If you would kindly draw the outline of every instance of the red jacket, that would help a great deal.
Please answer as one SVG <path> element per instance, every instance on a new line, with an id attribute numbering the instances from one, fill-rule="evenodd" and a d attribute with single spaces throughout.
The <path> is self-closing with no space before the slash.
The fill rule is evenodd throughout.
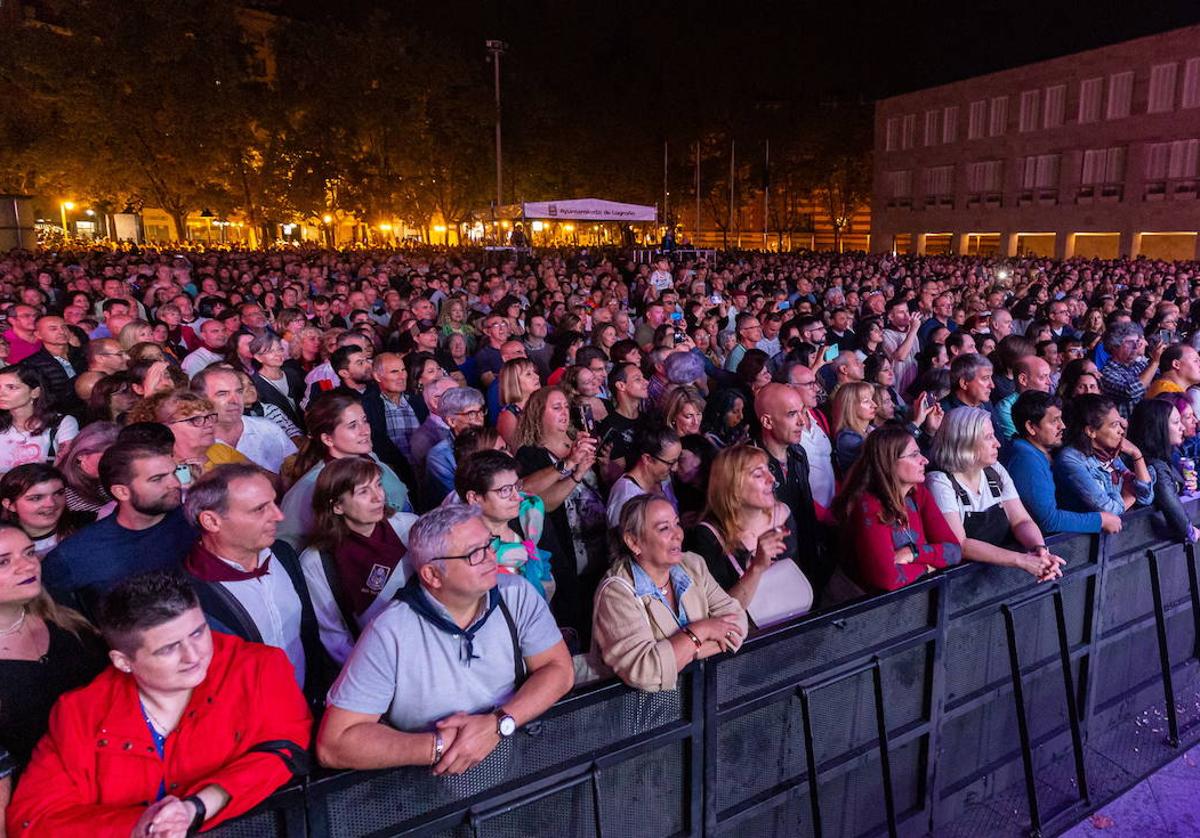
<path id="1" fill-rule="evenodd" d="M 959 541 L 945 520 L 932 495 L 924 485 L 917 485 L 905 500 L 908 527 L 904 528 L 879 522 L 882 504 L 876 496 L 864 493 L 848 512 L 848 518 L 841 530 L 843 559 L 858 583 L 875 590 L 895 590 L 914 581 L 925 573 L 958 563 L 962 559 Z M 895 556 L 898 549 L 911 543 L 917 548 L 917 555 L 911 562 L 897 563 Z"/>
<path id="2" fill-rule="evenodd" d="M 147 805 L 156 800 L 161 783 L 168 794 L 183 798 L 215 782 L 232 796 L 228 805 L 205 823 L 206 828 L 249 811 L 293 776 L 278 754 L 247 751 L 258 743 L 286 739 L 308 749 L 312 722 L 305 699 L 297 686 L 290 662 L 281 650 L 213 632 L 214 652 L 205 680 L 194 690 L 179 725 L 166 739 L 164 760 L 159 758 L 141 711 L 133 677 L 111 666 L 87 686 L 62 696 L 52 710 L 48 731 L 37 746 L 7 809 L 9 836 L 57 836 L 116 836 L 127 838 Z"/>

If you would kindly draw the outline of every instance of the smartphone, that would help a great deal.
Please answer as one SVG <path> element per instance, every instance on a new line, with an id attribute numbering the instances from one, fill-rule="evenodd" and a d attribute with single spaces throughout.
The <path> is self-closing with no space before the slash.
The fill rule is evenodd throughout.
<path id="1" fill-rule="evenodd" d="M 683 320 L 683 313 L 675 311 L 670 314 L 670 320 L 677 322 Z"/>
<path id="2" fill-rule="evenodd" d="M 937 401 L 932 393 L 925 393 L 923 401 L 926 408 L 932 408 Z"/>
<path id="3" fill-rule="evenodd" d="M 836 344 L 826 348 L 823 356 L 823 360 L 828 363 L 836 359 L 840 353 L 840 348 Z"/>
<path id="4" fill-rule="evenodd" d="M 785 300 L 778 303 L 777 308 L 778 311 L 785 311 L 790 310 L 791 304 L 789 300 Z"/>
<path id="5" fill-rule="evenodd" d="M 1157 339 L 1160 344 L 1166 344 L 1170 342 L 1171 338 L 1171 332 L 1168 330 L 1159 330 L 1156 335 Z"/>
<path id="6" fill-rule="evenodd" d="M 575 423 L 581 430 L 589 435 L 593 434 L 595 425 L 594 416 L 591 408 L 589 404 L 584 403 L 575 406 L 573 409 Z"/>

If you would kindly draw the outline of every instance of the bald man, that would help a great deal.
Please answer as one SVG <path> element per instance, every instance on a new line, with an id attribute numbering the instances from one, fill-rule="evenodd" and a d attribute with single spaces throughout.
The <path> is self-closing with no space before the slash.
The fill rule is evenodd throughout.
<path id="1" fill-rule="evenodd" d="M 1047 361 L 1038 355 L 1021 358 L 1014 367 L 1014 379 L 1016 390 L 998 402 L 995 411 L 996 423 L 1002 436 L 1002 443 L 1007 444 L 1017 432 L 1012 415 L 1013 406 L 1020 393 L 1031 390 L 1047 393 L 1051 391 L 1052 371 Z"/>
<path id="2" fill-rule="evenodd" d="M 806 421 L 805 404 L 797 390 L 788 384 L 771 383 L 760 390 L 755 398 L 754 408 L 761 426 L 758 443 L 767 453 L 768 466 L 776 482 L 775 492 L 777 499 L 789 508 L 791 515 L 787 553 L 793 556 L 812 584 L 817 598 L 828 580 L 831 569 L 826 566 L 823 534 L 817 522 L 810 480 L 808 459 L 804 448 L 800 445 Z"/>
<path id="3" fill-rule="evenodd" d="M 83 368 L 84 361 L 80 354 L 71 355 L 70 334 L 64 318 L 48 314 L 37 320 L 35 334 L 42 347 L 21 361 L 21 365 L 38 372 L 46 383 L 51 407 L 58 412 L 71 414 L 78 419 L 83 418 L 84 404 L 75 391 L 74 380 Z"/>

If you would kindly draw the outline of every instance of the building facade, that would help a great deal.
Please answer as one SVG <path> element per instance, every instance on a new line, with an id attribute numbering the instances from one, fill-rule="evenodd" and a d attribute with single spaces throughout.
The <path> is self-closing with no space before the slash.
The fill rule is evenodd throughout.
<path id="1" fill-rule="evenodd" d="M 878 252 L 937 253 L 1115 257 L 1119 255 L 1179 259 L 1200 257 L 1200 28 L 1193 26 L 886 99 L 876 104 L 871 249 Z"/>

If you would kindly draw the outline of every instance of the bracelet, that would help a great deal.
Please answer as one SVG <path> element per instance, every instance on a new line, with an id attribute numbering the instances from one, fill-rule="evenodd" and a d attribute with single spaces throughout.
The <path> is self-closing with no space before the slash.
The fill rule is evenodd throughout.
<path id="1" fill-rule="evenodd" d="M 192 821 L 187 830 L 186 835 L 191 836 L 197 834 L 207 818 L 207 812 L 206 807 L 202 799 L 197 795 L 193 795 L 184 799 L 182 802 L 192 802 L 196 808 L 196 813 Z"/>
<path id="2" fill-rule="evenodd" d="M 434 731 L 434 737 L 433 746 L 431 754 L 431 766 L 435 766 L 439 763 L 444 751 L 444 740 L 440 731 Z"/>
<path id="3" fill-rule="evenodd" d="M 684 627 L 683 629 L 684 633 L 688 636 L 695 645 L 698 651 L 702 646 L 702 642 L 694 632 L 690 628 Z"/>

